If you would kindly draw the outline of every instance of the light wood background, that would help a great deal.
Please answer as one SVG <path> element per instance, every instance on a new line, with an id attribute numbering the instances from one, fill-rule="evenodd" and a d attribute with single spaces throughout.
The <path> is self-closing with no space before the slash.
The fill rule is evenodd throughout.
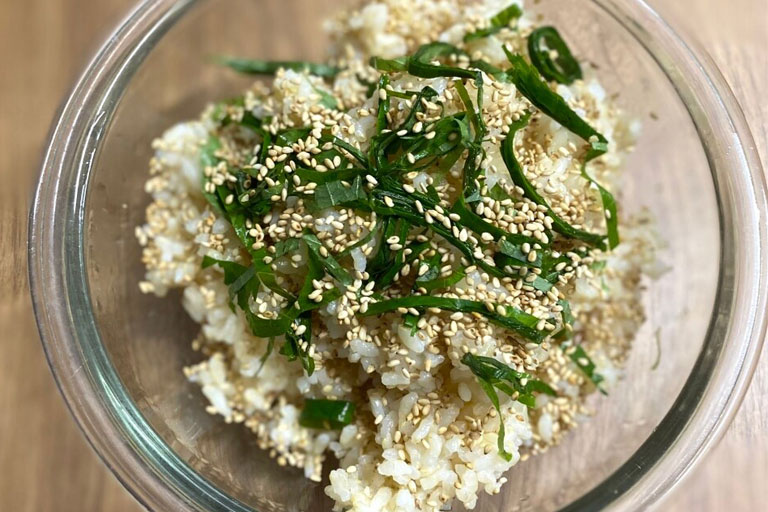
<path id="1" fill-rule="evenodd" d="M 135 0 L 0 0 L 0 222 L 0 430 L 0 511 L 27 512 L 70 511 L 137 512 L 141 509 L 102 464 L 81 435 L 67 411 L 47 367 L 32 316 L 26 273 L 26 228 L 28 208 L 46 134 L 58 106 L 91 55 Z M 743 105 L 763 161 L 768 161 L 768 0 L 652 0 L 653 4 L 678 25 L 700 40 L 717 61 Z M 764 354 L 751 389 L 736 419 L 721 443 L 661 506 L 662 510 L 749 512 L 768 510 L 768 355 Z"/>

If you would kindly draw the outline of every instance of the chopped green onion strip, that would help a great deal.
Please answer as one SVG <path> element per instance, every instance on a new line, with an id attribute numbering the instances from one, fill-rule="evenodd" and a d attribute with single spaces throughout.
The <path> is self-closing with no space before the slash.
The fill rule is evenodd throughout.
<path id="1" fill-rule="evenodd" d="M 575 319 L 572 312 L 569 301 L 562 299 L 556 303 L 562 308 L 561 319 L 562 317 L 562 327 L 560 331 L 554 334 L 553 338 L 558 341 L 569 340 L 573 337 L 573 326 Z"/>

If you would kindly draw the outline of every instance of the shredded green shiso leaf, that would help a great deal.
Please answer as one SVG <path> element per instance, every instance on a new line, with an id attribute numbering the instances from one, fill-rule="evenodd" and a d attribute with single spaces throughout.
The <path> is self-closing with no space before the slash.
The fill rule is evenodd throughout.
<path id="1" fill-rule="evenodd" d="M 441 63 L 452 57 L 469 57 L 463 49 L 440 41 L 422 45 L 414 54 L 394 59 L 372 58 L 370 64 L 381 76 L 370 88 L 378 98 L 375 133 L 365 153 L 325 131 L 319 141 L 324 149 L 314 158 L 339 162 L 335 169 L 321 172 L 289 159 L 273 163 L 263 176 L 269 144 L 289 145 L 310 135 L 311 126 L 273 132 L 267 129 L 270 118 L 260 119 L 248 112 L 235 121 L 222 110 L 213 116 L 220 126 L 236 123 L 260 137 L 261 143 L 248 167 L 226 169 L 235 179 L 216 186 L 204 178 L 203 188 L 206 199 L 232 226 L 249 257 L 249 265 L 205 257 L 202 267 L 219 266 L 223 271 L 232 310 L 241 309 L 254 335 L 270 340 L 260 365 L 265 365 L 277 341 L 283 342 L 278 353 L 290 360 L 298 360 L 309 376 L 316 366 L 311 355 L 313 312 L 344 294 L 371 291 L 375 300 L 358 313 L 365 317 L 396 311 L 402 313 L 404 325 L 416 333 L 420 314 L 429 309 L 479 315 L 528 342 L 540 343 L 548 339 L 572 344 L 573 318 L 568 301 L 560 299 L 561 318 L 543 320 L 516 308 L 439 295 L 466 277 L 465 267 L 441 274 L 439 257 L 431 256 L 426 238 L 407 239 L 414 229 L 440 237 L 458 250 L 468 263 L 497 278 L 517 276 L 521 268 L 536 269 L 537 275 L 530 285 L 546 293 L 557 283 L 567 258 L 553 248 L 553 241 L 570 242 L 581 257 L 591 249 L 613 249 L 619 242 L 615 197 L 588 174 L 586 164 L 607 152 L 608 140 L 574 112 L 544 80 L 569 84 L 582 77 L 581 68 L 558 32 L 550 26 L 534 30 L 528 41 L 530 62 L 504 48 L 511 66 L 504 71 L 482 60 L 469 60 L 468 68 Z M 545 242 L 531 237 L 509 233 L 484 220 L 473 208 L 482 198 L 480 162 L 485 155 L 482 146 L 487 130 L 482 117 L 484 73 L 513 84 L 534 107 L 586 141 L 589 147 L 581 167 L 582 177 L 599 190 L 605 214 L 606 234 L 592 233 L 574 227 L 557 215 L 525 175 L 515 153 L 515 135 L 528 126 L 532 111 L 511 124 L 500 149 L 511 179 L 527 198 L 544 207 L 553 221 Z M 377 214 L 377 225 L 368 235 L 339 254 L 331 254 L 312 231 L 274 244 L 273 251 L 254 249 L 251 224 L 271 211 L 273 203 L 289 196 L 302 197 L 312 212 L 342 206 Z M 496 410 L 501 413 L 498 390 L 530 408 L 535 407 L 535 393 L 556 394 L 551 387 L 492 358 L 466 353 L 461 361 L 474 375 Z M 443 223 L 432 221 L 423 212 L 442 208 L 435 189 L 417 190 L 403 186 L 403 175 L 414 171 L 450 169 L 464 156 L 462 190 L 452 207 L 444 211 L 454 226 L 476 235 L 481 242 L 473 244 Z M 439 95 L 430 87 L 404 94 L 387 89 L 392 75 L 404 73 L 423 78 L 452 78 L 466 110 L 442 116 L 428 131 L 421 128 L 416 115 Z M 354 420 L 355 406 L 353 402 L 307 399 L 299 423 L 307 428 L 338 429 Z M 264 61 L 226 57 L 219 62 L 240 72 L 260 75 L 290 69 L 330 80 L 342 70 L 333 66 L 304 62 Z M 303 285 L 294 293 L 282 287 L 271 264 L 276 258 L 305 250 L 309 261 Z M 369 280 L 358 285 L 341 263 L 353 249 L 378 240 L 376 251 L 368 257 Z M 464 43 L 486 38 L 510 26 L 523 13 L 514 3 L 489 20 L 488 27 L 466 34 Z M 386 297 L 399 272 L 419 258 L 424 266 L 408 297 Z M 250 302 L 263 286 L 283 298 L 286 305 L 269 319 L 251 311 Z M 572 361 L 599 390 L 602 378 L 581 345 L 565 349 Z M 200 152 L 204 167 L 230 166 L 217 156 L 222 142 L 213 134 Z M 402 123 L 393 127 L 388 119 L 391 97 L 409 99 L 410 110 Z M 312 282 L 330 276 L 336 285 L 319 293 Z M 320 90 L 321 105 L 334 110 L 339 106 L 333 96 Z M 501 420 L 498 441 L 499 454 L 509 461 L 512 456 L 504 450 L 504 424 Z M 298 190 L 292 176 L 316 185 L 311 194 Z M 486 193 L 496 200 L 510 199 L 508 193 L 497 185 Z M 473 99 L 465 85 L 471 82 L 478 92 Z M 400 244 L 383 243 L 394 237 Z M 230 103 L 243 105 L 241 98 Z"/>
<path id="2" fill-rule="evenodd" d="M 508 461 L 511 460 L 511 455 L 504 449 L 505 428 L 502 420 L 499 400 L 496 390 L 502 391 L 509 396 L 530 408 L 534 408 L 536 404 L 534 392 L 542 393 L 552 396 L 556 396 L 556 392 L 546 383 L 533 379 L 530 375 L 516 371 L 493 358 L 475 355 L 468 353 L 462 357 L 461 362 L 468 367 L 477 378 L 480 385 L 499 414 L 500 418 L 500 426 L 498 440 L 498 447 L 500 455 Z"/>
<path id="3" fill-rule="evenodd" d="M 580 65 L 571 53 L 569 48 L 555 28 L 550 26 L 545 26 L 534 30 L 528 38 L 528 49 L 531 62 L 545 79 L 556 81 L 563 84 L 570 84 L 583 77 Z"/>
<path id="4" fill-rule="evenodd" d="M 518 19 L 523 13 L 521 8 L 517 4 L 512 4 L 498 13 L 490 19 L 488 28 L 480 29 L 474 32 L 466 34 L 463 39 L 465 43 L 478 39 L 484 38 L 499 32 L 503 29 L 508 27 L 512 21 Z"/>
<path id="5" fill-rule="evenodd" d="M 312 399 L 307 399 L 299 418 L 299 424 L 304 427 L 313 429 L 336 430 L 340 429 L 352 422 L 355 416 L 356 408 L 355 403 L 342 400 Z"/>
<path id="6" fill-rule="evenodd" d="M 253 59 L 248 59 L 232 57 L 222 57 L 218 59 L 221 64 L 241 73 L 256 75 L 272 75 L 281 69 L 290 69 L 296 71 L 306 71 L 313 75 L 326 78 L 333 78 L 341 71 L 336 67 L 315 63 L 296 61 L 269 61 Z"/>

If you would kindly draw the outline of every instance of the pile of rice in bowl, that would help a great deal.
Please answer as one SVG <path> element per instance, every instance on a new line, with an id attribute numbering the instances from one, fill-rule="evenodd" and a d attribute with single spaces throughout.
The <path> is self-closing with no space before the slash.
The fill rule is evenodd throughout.
<path id="1" fill-rule="evenodd" d="M 585 398 L 614 384 L 643 315 L 640 283 L 644 268 L 655 260 L 648 232 L 618 218 L 615 195 L 624 158 L 638 130 L 612 103 L 590 69 L 583 70 L 555 29 L 537 26 L 517 2 L 489 0 L 379 0 L 329 21 L 333 42 L 328 64 L 280 63 L 231 59 L 226 63 L 243 72 L 274 74 L 272 81 L 259 80 L 237 100 L 211 105 L 199 120 L 177 124 L 156 140 L 146 190 L 152 197 L 144 225 L 136 229 L 147 271 L 140 289 L 163 297 L 172 288 L 183 289 L 183 306 L 202 329 L 193 344 L 203 360 L 184 371 L 209 400 L 208 412 L 249 428 L 278 464 L 302 468 L 306 477 L 319 483 L 328 452 L 340 460 L 325 489 L 340 511 L 437 511 L 455 500 L 472 509 L 481 493 L 499 494 L 509 467 L 559 442 L 565 433 L 588 415 Z"/>

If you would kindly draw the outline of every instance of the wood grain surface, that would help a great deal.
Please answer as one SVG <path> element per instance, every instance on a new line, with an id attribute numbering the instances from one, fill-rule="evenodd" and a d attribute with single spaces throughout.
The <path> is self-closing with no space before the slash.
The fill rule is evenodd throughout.
<path id="1" fill-rule="evenodd" d="M 86 62 L 135 0 L 3 0 L 0 4 L 0 172 L 0 337 L 3 350 L 0 356 L 0 512 L 95 511 L 111 512 L 141 510 L 89 447 L 65 407 L 47 367 L 32 315 L 26 275 L 26 228 L 28 208 L 46 134 L 57 108 Z M 768 161 L 768 53 L 768 2 L 764 0 L 679 0 L 675 1 L 655 0 L 651 3 L 689 33 L 701 41 L 717 62 L 743 105 L 763 161 Z M 741 409 L 723 440 L 659 508 L 666 510 L 750 512 L 768 508 L 768 355 L 764 353 L 756 377 Z"/>

